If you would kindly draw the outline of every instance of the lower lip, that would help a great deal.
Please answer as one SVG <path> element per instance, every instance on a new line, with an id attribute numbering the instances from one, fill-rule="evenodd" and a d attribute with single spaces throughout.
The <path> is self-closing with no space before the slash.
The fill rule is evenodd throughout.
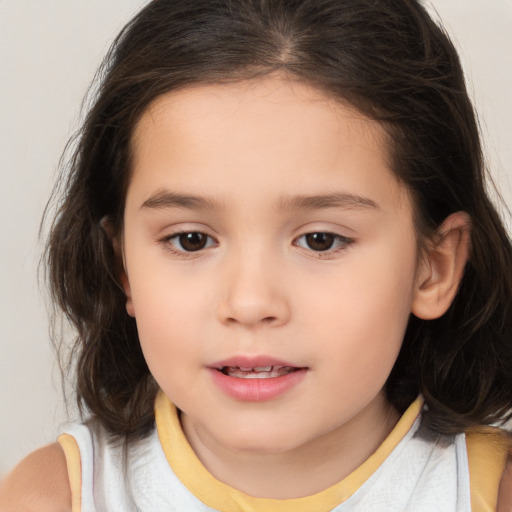
<path id="1" fill-rule="evenodd" d="M 227 395 L 239 401 L 256 402 L 272 400 L 282 395 L 298 384 L 304 377 L 307 369 L 303 368 L 279 377 L 256 379 L 247 379 L 228 376 L 216 369 L 210 369 L 214 383 Z"/>

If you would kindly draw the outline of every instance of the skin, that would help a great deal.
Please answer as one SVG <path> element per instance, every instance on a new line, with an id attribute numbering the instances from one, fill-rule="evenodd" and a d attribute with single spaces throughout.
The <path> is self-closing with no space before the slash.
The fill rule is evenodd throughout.
<path id="1" fill-rule="evenodd" d="M 497 512 L 512 512 L 512 454 L 510 454 L 500 483 L 498 499 Z"/>
<path id="2" fill-rule="evenodd" d="M 71 508 L 71 493 L 68 480 L 65 456 L 59 444 L 55 443 L 32 453 L 18 464 L 16 468 L 0 483 L 0 511 L 5 512 L 69 512 Z"/>
<path id="3" fill-rule="evenodd" d="M 204 465 L 215 477 L 256 497 L 289 498 L 313 494 L 342 479 L 363 462 L 385 438 L 399 417 L 381 391 L 397 356 L 411 311 L 424 316 L 443 314 L 457 286 L 461 272 L 443 261 L 436 267 L 419 257 L 409 194 L 389 169 L 386 136 L 380 125 L 304 84 L 279 77 L 227 85 L 207 85 L 169 94 L 158 99 L 141 118 L 133 136 L 133 175 L 127 194 L 123 237 L 120 244 L 125 270 L 123 279 L 129 313 L 136 318 L 142 347 L 150 370 L 168 397 L 179 407 L 186 436 Z M 239 356 L 270 355 L 308 370 L 300 383 L 276 399 L 255 403 L 231 398 L 213 384 L 210 367 L 216 361 Z M 293 205 L 292 197 L 346 194 L 352 199 L 330 207 Z M 331 232 L 337 237 L 333 251 L 315 251 L 306 243 L 306 233 Z M 181 231 L 207 234 L 205 249 L 186 253 L 176 234 Z M 205 197 L 213 204 L 171 204 L 169 194 Z M 438 272 L 448 276 L 451 292 L 446 295 L 428 281 Z M 452 219 L 458 239 L 465 219 L 461 216 Z M 462 250 L 459 264 L 463 264 L 467 254 Z"/>
<path id="4" fill-rule="evenodd" d="M 136 318 L 145 358 L 160 386 L 181 410 L 183 430 L 197 455 L 215 477 L 252 495 L 275 498 L 299 497 L 321 491 L 350 473 L 374 451 L 396 423 L 398 415 L 383 396 L 382 388 L 397 356 L 410 312 L 425 319 L 441 316 L 450 304 L 459 284 L 468 251 L 468 219 L 461 213 L 449 216 L 435 241 L 426 242 L 426 254 L 418 255 L 410 196 L 389 169 L 386 137 L 381 127 L 347 106 L 335 102 L 306 85 L 277 76 L 253 82 L 196 87 L 163 96 L 153 103 L 138 123 L 133 139 L 133 174 L 127 197 L 123 237 L 113 242 L 125 269 L 121 277 L 127 298 L 126 310 Z M 70 497 L 63 453 L 56 444 L 29 455 L 2 484 L 0 510 L 69 511 Z M 215 361 L 240 355 L 266 354 L 307 369 L 301 382 L 281 396 L 264 402 L 235 401 L 212 383 L 210 365 Z M 351 194 L 335 206 L 280 208 L 283 198 L 334 193 Z M 209 237 L 203 250 L 186 253 L 175 231 L 204 232 Z M 336 235 L 334 249 L 324 252 L 312 249 L 305 234 L 326 231 Z M 509 461 L 500 489 L 499 512 L 511 511 L 512 465 Z M 177 206 L 161 200 L 166 192 L 212 198 L 209 208 L 190 202 Z"/>

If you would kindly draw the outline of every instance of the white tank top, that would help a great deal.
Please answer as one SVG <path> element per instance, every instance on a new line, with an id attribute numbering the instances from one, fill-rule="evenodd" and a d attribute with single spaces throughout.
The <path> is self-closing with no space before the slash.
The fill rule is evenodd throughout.
<path id="1" fill-rule="evenodd" d="M 283 500 L 255 498 L 236 490 L 217 480 L 207 471 L 195 455 L 182 432 L 176 410 L 161 391 L 155 405 L 156 427 L 149 437 L 130 445 L 125 462 L 122 444 L 112 444 L 105 430 L 98 423 L 71 425 L 59 439 L 66 455 L 73 499 L 73 512 L 210 512 L 215 510 L 225 512 L 458 512 L 471 512 L 471 499 L 476 512 L 475 497 L 471 495 L 466 439 L 464 434 L 427 441 L 420 434 L 422 400 L 418 399 L 407 410 L 389 436 L 371 457 L 352 473 L 337 484 L 315 495 L 296 499 Z M 478 506 L 478 512 L 495 510 L 491 505 Z"/>

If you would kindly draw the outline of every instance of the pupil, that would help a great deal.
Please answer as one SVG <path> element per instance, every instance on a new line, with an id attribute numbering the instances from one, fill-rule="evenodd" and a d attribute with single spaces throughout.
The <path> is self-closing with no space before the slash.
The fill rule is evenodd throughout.
<path id="1" fill-rule="evenodd" d="M 306 236 L 307 243 L 311 249 L 318 251 L 324 251 L 329 250 L 332 246 L 334 242 L 334 235 L 327 233 L 311 233 Z"/>
<path id="2" fill-rule="evenodd" d="M 207 238 L 204 234 L 197 232 L 192 232 L 190 233 L 185 233 L 180 235 L 179 240 L 182 247 L 187 251 L 197 251 L 205 247 Z"/>

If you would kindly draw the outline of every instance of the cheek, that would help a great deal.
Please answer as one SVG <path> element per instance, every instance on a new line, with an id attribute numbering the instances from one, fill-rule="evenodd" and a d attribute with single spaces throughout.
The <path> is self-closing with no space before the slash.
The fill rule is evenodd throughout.
<path id="1" fill-rule="evenodd" d="M 168 258 L 161 248 L 152 248 L 145 251 L 133 249 L 131 253 L 131 258 L 128 262 L 130 289 L 136 318 L 141 329 L 149 330 L 154 326 L 156 330 L 168 330 L 170 325 L 175 324 L 178 328 L 180 322 L 186 322 L 188 316 L 196 312 L 200 304 L 201 292 L 198 288 L 197 278 L 186 274 L 180 267 L 176 268 L 169 264 Z"/>
<path id="2" fill-rule="evenodd" d="M 315 308 L 315 313 L 325 320 L 320 325 L 331 325 L 342 332 L 354 329 L 369 333 L 382 327 L 385 333 L 391 330 L 403 330 L 403 324 L 407 321 L 411 308 L 415 276 L 415 256 L 411 253 L 410 257 L 398 258 L 388 257 L 384 251 L 378 251 L 378 259 L 373 255 L 358 254 L 345 267 L 341 267 L 339 273 L 325 279 L 322 286 L 318 282 L 316 287 L 312 287 L 312 299 L 310 305 Z"/>
<path id="3" fill-rule="evenodd" d="M 150 301 L 151 297 L 144 305 L 137 309 L 136 320 L 142 352 L 151 373 L 160 387 L 164 390 L 169 398 L 175 402 L 185 393 L 194 387 L 193 377 L 200 363 L 200 352 L 198 344 L 197 327 L 197 313 L 191 308 L 184 308 L 182 302 L 172 294 L 172 298 L 167 294 L 161 294 L 159 301 Z"/>
<path id="4" fill-rule="evenodd" d="M 388 258 L 385 251 L 380 251 L 381 259 L 365 258 L 363 254 L 358 254 L 358 258 L 336 279 L 326 283 L 328 293 L 316 293 L 316 299 L 311 302 L 308 316 L 318 319 L 315 325 L 318 330 L 317 335 L 320 340 L 329 340 L 329 357 L 333 365 L 348 377 L 350 375 L 354 382 L 363 382 L 368 379 L 384 383 L 398 355 L 410 314 L 415 272 L 415 253 L 413 248 L 406 257 Z"/>
<path id="5" fill-rule="evenodd" d="M 198 339 L 197 332 L 201 308 L 198 296 L 194 287 L 182 283 L 163 272 L 154 272 L 154 266 L 153 271 L 140 273 L 136 276 L 131 276 L 131 290 L 140 342 L 146 360 L 152 372 L 158 380 L 159 369 L 175 365 L 175 361 L 188 359 L 194 348 L 194 340 Z"/>

